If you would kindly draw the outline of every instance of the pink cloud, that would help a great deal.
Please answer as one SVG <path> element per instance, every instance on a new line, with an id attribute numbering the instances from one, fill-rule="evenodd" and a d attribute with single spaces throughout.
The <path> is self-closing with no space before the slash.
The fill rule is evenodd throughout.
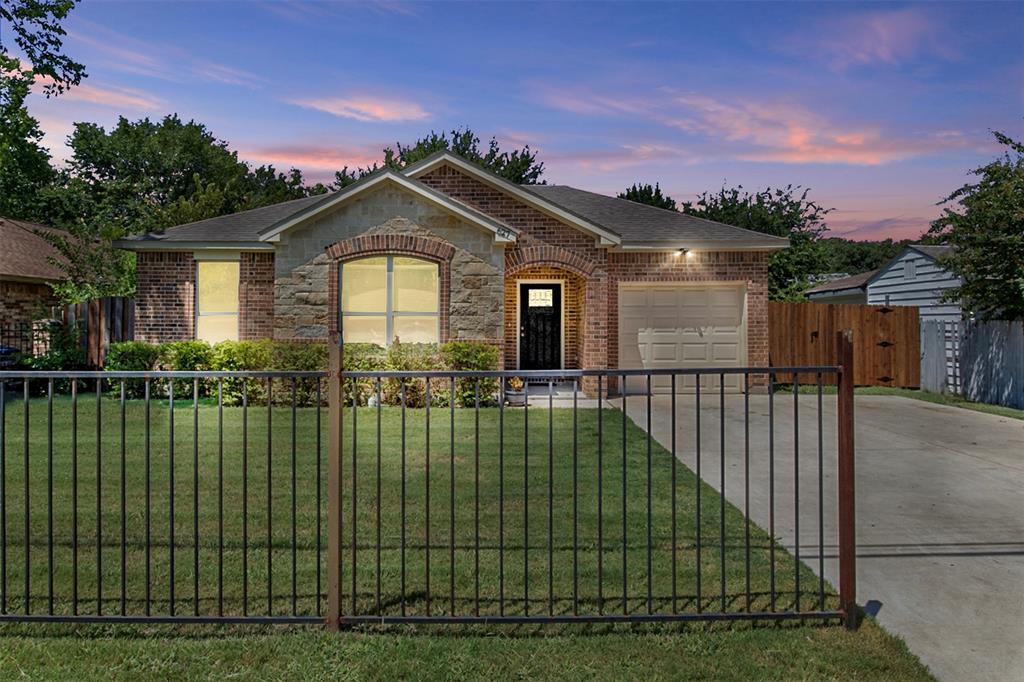
<path id="1" fill-rule="evenodd" d="M 608 172 L 636 166 L 650 166 L 657 163 L 686 164 L 696 164 L 702 159 L 689 149 L 656 143 L 627 144 L 612 148 L 588 150 L 559 151 L 544 149 L 541 157 L 553 166 L 571 166 L 578 170 Z"/>
<path id="2" fill-rule="evenodd" d="M 351 169 L 357 167 L 364 168 L 380 162 L 382 158 L 381 150 L 384 145 L 365 145 L 349 148 L 328 147 L 321 145 L 300 143 L 241 149 L 239 156 L 245 160 L 259 164 L 272 164 L 282 170 L 293 167 L 303 170 L 309 180 L 316 181 L 334 181 L 334 172 L 347 166 Z"/>
<path id="3" fill-rule="evenodd" d="M 161 99 L 145 91 L 119 86 L 101 84 L 86 81 L 65 91 L 61 97 L 62 102 L 68 100 L 85 102 L 111 108 L 139 110 L 153 110 L 163 107 L 166 103 Z M 33 90 L 38 91 L 45 86 L 55 84 L 55 80 L 51 76 L 35 75 L 33 81 Z M 30 71 L 32 67 L 24 62 L 19 62 L 21 70 Z"/>
<path id="4" fill-rule="evenodd" d="M 894 216 L 871 219 L 866 222 L 864 218 L 845 217 L 843 211 L 837 211 L 829 216 L 828 222 L 830 229 L 829 235 L 842 237 L 855 240 L 883 240 L 889 238 L 896 240 L 907 239 L 917 239 L 928 230 L 933 217 L 921 216 Z"/>
<path id="5" fill-rule="evenodd" d="M 340 117 L 366 122 L 386 122 L 415 121 L 429 118 L 430 114 L 417 103 L 410 100 L 366 95 L 356 95 L 348 97 L 309 98 L 288 100 L 292 104 L 325 112 Z"/>
<path id="6" fill-rule="evenodd" d="M 804 54 L 809 50 L 825 57 L 835 68 L 842 69 L 852 66 L 879 63 L 893 66 L 925 54 L 951 61 L 959 56 L 952 46 L 954 37 L 928 8 L 910 7 L 905 9 L 873 11 L 831 18 L 810 29 L 803 29 L 800 36 L 792 39 L 786 47 L 788 51 Z"/>

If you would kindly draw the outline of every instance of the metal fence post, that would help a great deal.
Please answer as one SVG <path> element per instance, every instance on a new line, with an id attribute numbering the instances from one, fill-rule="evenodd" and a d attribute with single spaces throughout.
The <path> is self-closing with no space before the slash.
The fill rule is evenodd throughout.
<path id="1" fill-rule="evenodd" d="M 856 581 L 855 465 L 854 424 L 854 368 L 853 331 L 848 330 L 836 332 L 836 360 L 841 369 L 838 380 L 838 492 L 840 609 L 843 613 L 844 624 L 849 629 L 857 628 Z"/>
<path id="2" fill-rule="evenodd" d="M 326 622 L 329 629 L 337 631 L 340 625 L 341 605 L 340 583 L 341 579 L 341 503 L 340 494 L 341 490 L 342 424 L 342 405 L 343 399 L 341 378 L 342 358 L 341 340 L 339 334 L 332 334 L 329 339 L 328 414 L 329 421 L 328 470 L 328 554 L 327 580 L 328 602 Z"/>

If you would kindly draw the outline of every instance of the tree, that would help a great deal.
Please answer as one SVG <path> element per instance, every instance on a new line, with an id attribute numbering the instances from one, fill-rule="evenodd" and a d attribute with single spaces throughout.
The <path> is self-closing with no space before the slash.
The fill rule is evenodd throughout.
<path id="1" fill-rule="evenodd" d="M 76 5 L 76 0 L 1 0 L 0 5 L 0 58 L 12 59 L 2 37 L 3 26 L 7 23 L 14 35 L 14 41 L 28 60 L 30 68 L 26 69 L 17 59 L 13 60 L 18 72 L 23 76 L 32 79 L 43 77 L 45 94 L 49 96 L 58 94 L 79 83 L 86 75 L 84 66 L 63 53 L 63 38 L 66 34 L 60 23 Z M 9 64 L 5 64 L 4 69 L 9 68 Z"/>
<path id="2" fill-rule="evenodd" d="M 623 192 L 618 194 L 618 198 L 625 199 L 639 203 L 650 205 L 659 208 L 671 210 L 677 210 L 677 206 L 675 200 L 668 196 L 663 194 L 658 183 L 656 183 L 653 187 L 649 184 L 634 184 Z"/>
<path id="3" fill-rule="evenodd" d="M 0 54 L 0 216 L 36 221 L 40 219 L 39 210 L 39 193 L 53 181 L 55 174 L 50 164 L 50 153 L 41 144 L 43 134 L 36 119 L 30 116 L 24 103 L 32 84 L 31 77 L 23 75 L 17 68 L 17 60 Z"/>
<path id="4" fill-rule="evenodd" d="M 492 137 L 488 143 L 486 150 L 482 149 L 480 139 L 469 127 L 450 130 L 450 134 L 432 132 L 408 146 L 396 142 L 395 148 L 387 147 L 383 149 L 383 167 L 400 170 L 440 151 L 448 150 L 512 182 L 519 184 L 537 184 L 544 169 L 544 164 L 537 161 L 537 154 L 527 146 L 503 152 L 496 138 Z M 347 167 L 336 173 L 335 188 L 340 189 L 377 170 L 379 166 L 375 164 L 368 168 L 358 168 L 351 170 Z"/>
<path id="5" fill-rule="evenodd" d="M 769 297 L 774 300 L 802 300 L 804 291 L 810 286 L 809 276 L 818 273 L 822 262 L 821 235 L 828 230 L 823 218 L 833 209 L 826 209 L 808 198 L 810 189 L 789 185 L 782 189 L 771 189 L 750 193 L 741 186 L 730 189 L 722 188 L 716 193 L 703 192 L 695 203 L 685 202 L 682 206 L 682 212 L 688 214 L 763 233 L 790 239 L 790 248 L 773 252 L 769 259 Z"/>
<path id="6" fill-rule="evenodd" d="M 835 237 L 821 239 L 820 245 L 823 251 L 823 257 L 820 274 L 831 273 L 840 273 L 855 274 L 880 268 L 901 252 L 911 240 L 897 240 L 889 239 L 874 241 L 858 241 Z"/>
<path id="7" fill-rule="evenodd" d="M 987 165 L 972 170 L 971 174 L 979 178 L 978 182 L 966 184 L 954 191 L 941 203 L 947 206 L 940 217 L 933 222 L 928 235 L 937 240 L 943 240 L 955 248 L 942 264 L 963 280 L 962 285 L 948 292 L 948 298 L 962 301 L 963 308 L 983 319 L 1024 319 L 1024 144 L 1000 132 L 992 131 L 996 140 L 1007 149 L 1002 155 Z"/>

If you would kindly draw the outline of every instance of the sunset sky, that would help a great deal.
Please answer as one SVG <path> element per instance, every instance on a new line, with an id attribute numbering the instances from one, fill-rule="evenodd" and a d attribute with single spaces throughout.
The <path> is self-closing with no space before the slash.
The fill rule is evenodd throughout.
<path id="1" fill-rule="evenodd" d="M 120 114 L 132 119 L 175 113 L 204 123 L 249 162 L 299 167 L 313 180 L 329 180 L 337 168 L 372 164 L 383 145 L 411 141 L 429 131 L 465 126 L 509 145 L 529 144 L 546 164 L 545 180 L 612 194 L 637 181 L 657 183 L 679 201 L 725 184 L 752 188 L 796 184 L 812 187 L 812 198 L 837 209 L 828 222 L 834 233 L 862 239 L 917 237 L 939 210 L 935 203 L 967 179 L 966 171 L 999 153 L 989 129 L 1024 136 L 1024 4 L 702 4 L 466 3 L 104 2 L 85 0 L 66 21 L 68 54 L 86 65 L 89 79 L 59 99 L 29 98 L 30 111 L 39 119 L 54 157 L 66 157 L 63 141 L 75 120 L 113 124 Z"/>

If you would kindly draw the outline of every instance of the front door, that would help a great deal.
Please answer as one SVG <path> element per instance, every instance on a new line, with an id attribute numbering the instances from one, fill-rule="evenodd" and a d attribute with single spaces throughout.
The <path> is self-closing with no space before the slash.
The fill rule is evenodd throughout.
<path id="1" fill-rule="evenodd" d="M 562 325 L 562 285 L 557 283 L 521 283 L 520 288 L 520 339 L 519 362 L 520 368 L 526 370 L 562 369 L 561 349 Z"/>

